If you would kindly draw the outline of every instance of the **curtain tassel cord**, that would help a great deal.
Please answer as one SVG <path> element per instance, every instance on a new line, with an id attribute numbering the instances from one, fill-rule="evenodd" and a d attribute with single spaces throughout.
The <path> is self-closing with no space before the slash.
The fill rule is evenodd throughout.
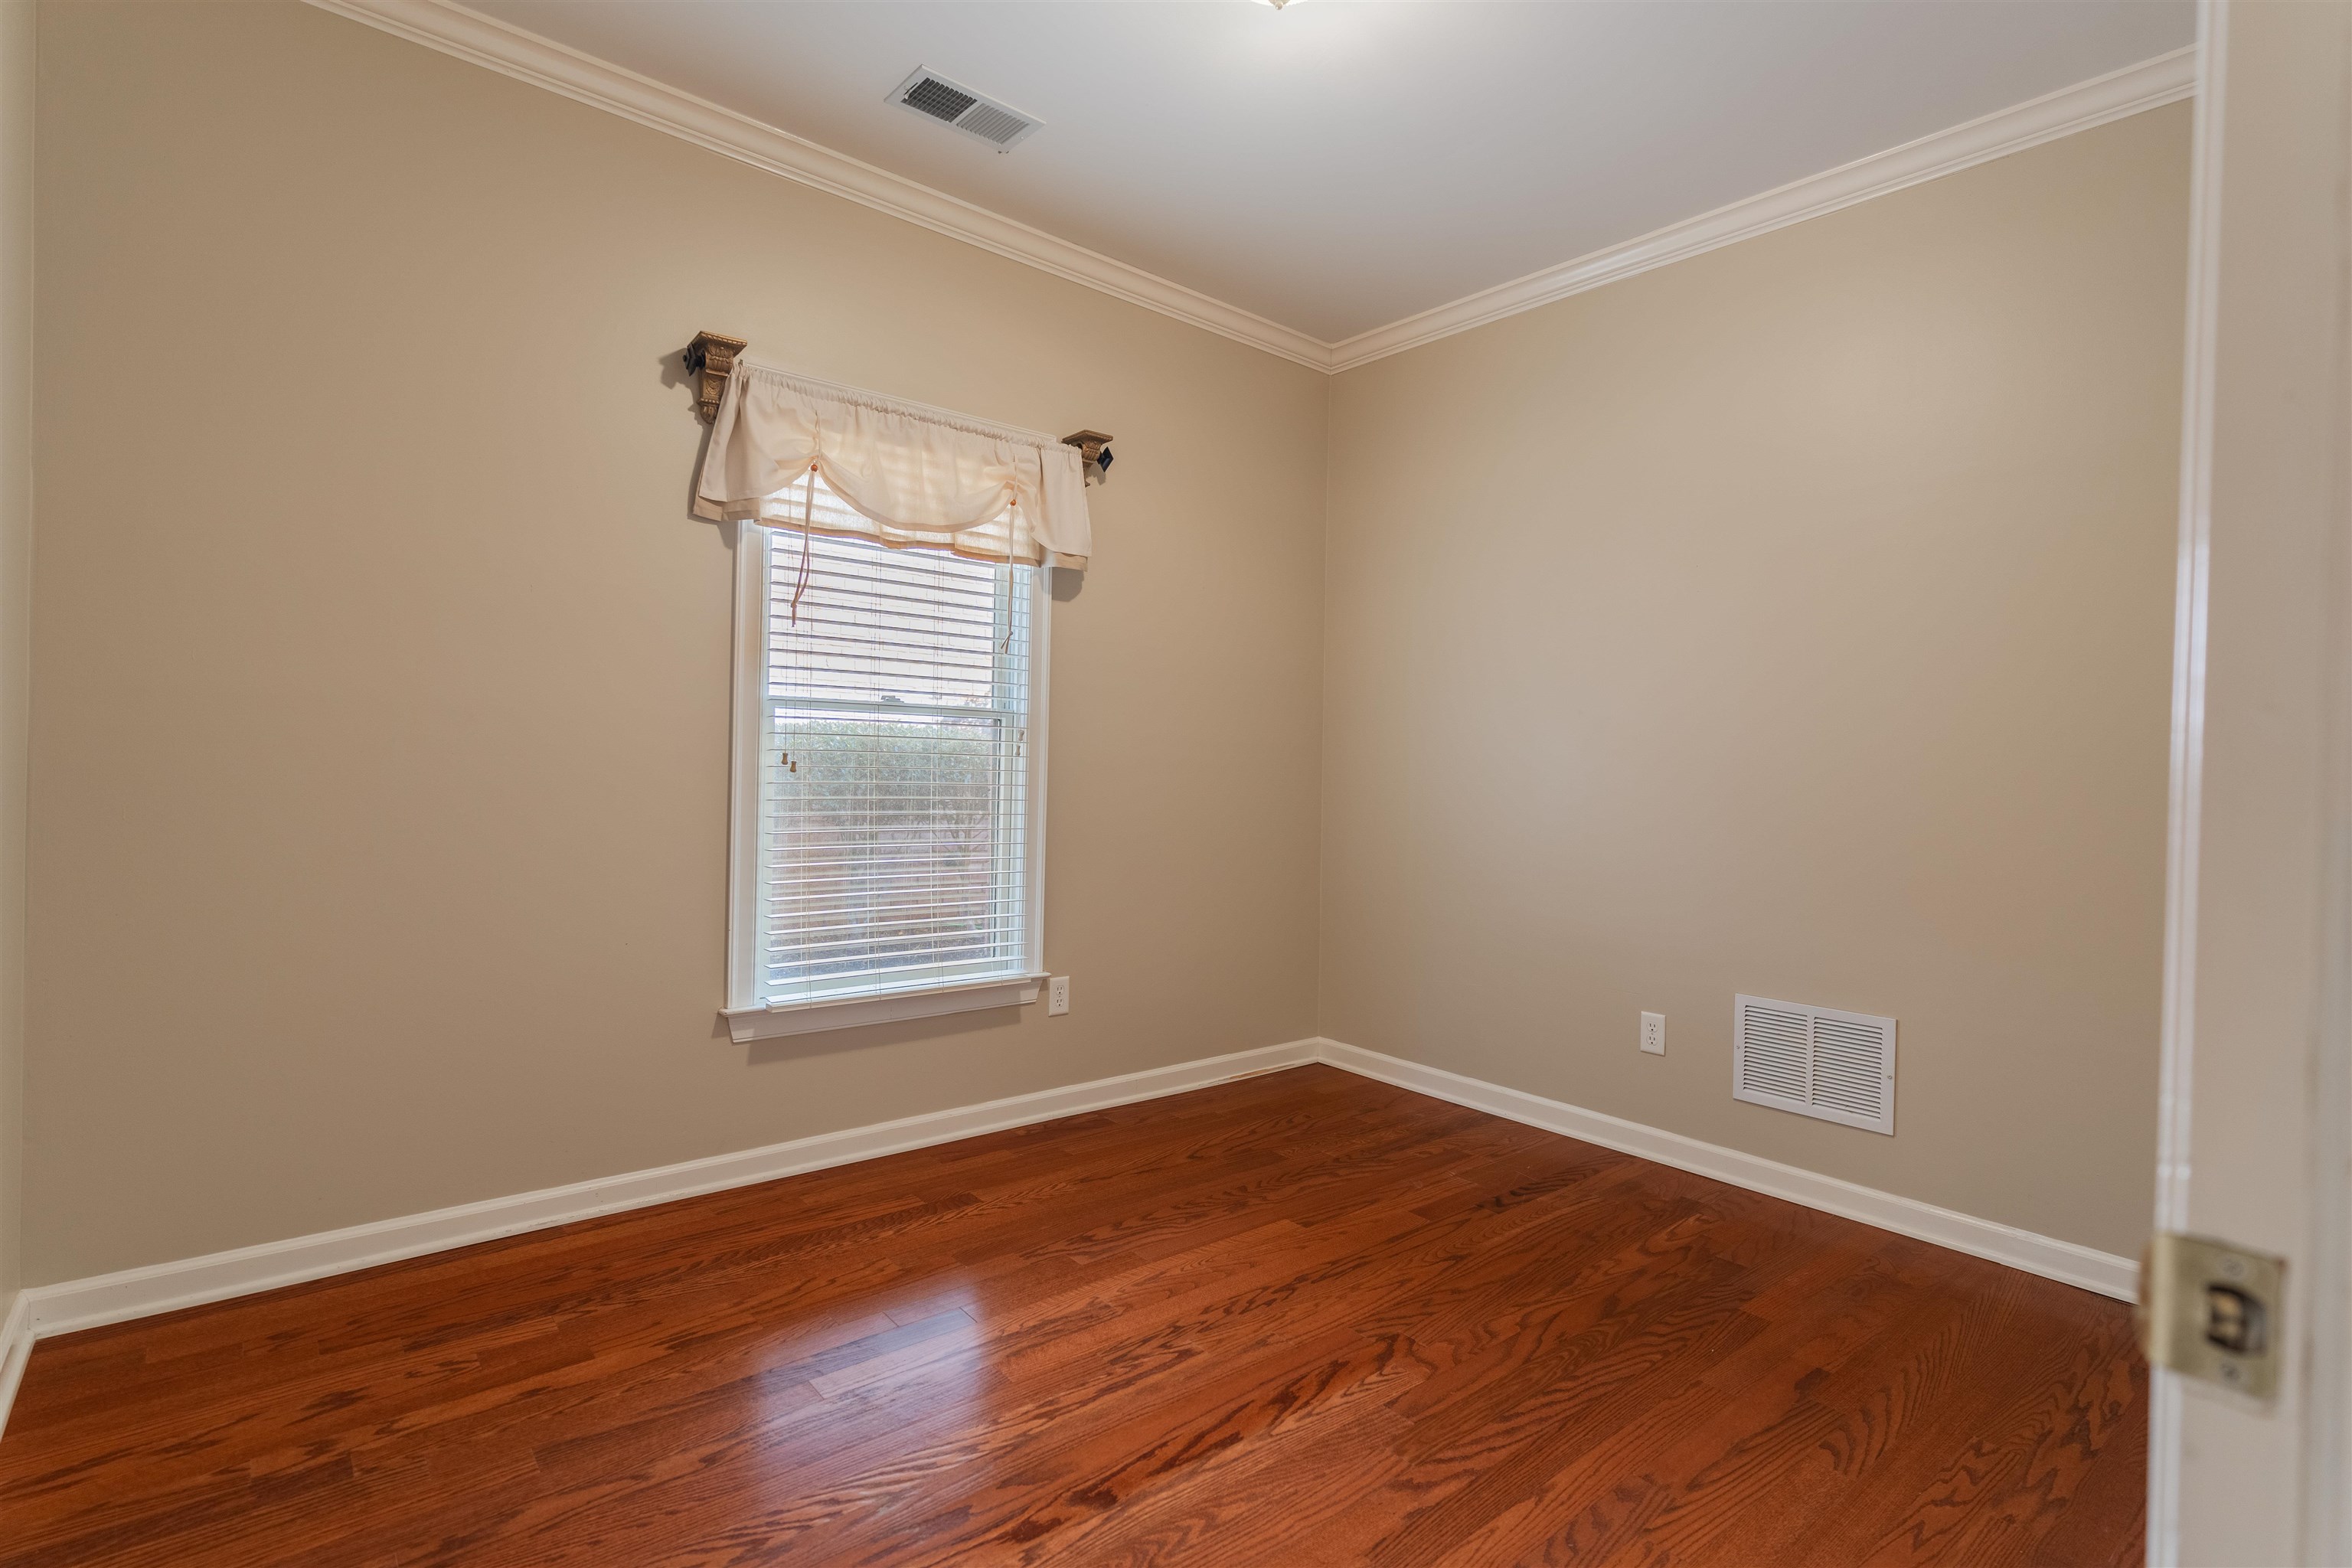
<path id="1" fill-rule="evenodd" d="M 1006 531 L 1005 573 L 1009 579 L 1014 563 L 1016 537 L 1022 520 L 1017 496 L 1012 501 L 1007 512 Z M 1008 607 L 1005 634 L 998 651 L 1003 653 L 1009 649 L 1013 627 L 1012 615 Z"/>
<path id="2" fill-rule="evenodd" d="M 813 529 L 814 487 L 817 467 L 812 462 L 805 477 L 802 556 L 794 589 L 790 605 L 789 624 L 796 626 L 798 606 L 808 584 L 811 573 L 811 536 Z"/>

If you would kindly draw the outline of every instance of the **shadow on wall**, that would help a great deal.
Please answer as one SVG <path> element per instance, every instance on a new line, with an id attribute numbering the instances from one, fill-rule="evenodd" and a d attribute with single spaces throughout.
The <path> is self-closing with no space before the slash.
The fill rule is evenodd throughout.
<path id="1" fill-rule="evenodd" d="M 852 1027 L 818 1030 L 803 1035 L 776 1037 L 746 1043 L 746 1066 L 808 1060 L 840 1054 L 851 1054 L 912 1041 L 1007 1034 L 1019 1027 L 1023 1007 L 1015 1005 L 924 1018 L 905 1019 Z M 729 1038 L 728 1022 L 722 1014 L 716 1017 L 713 1038 Z"/>

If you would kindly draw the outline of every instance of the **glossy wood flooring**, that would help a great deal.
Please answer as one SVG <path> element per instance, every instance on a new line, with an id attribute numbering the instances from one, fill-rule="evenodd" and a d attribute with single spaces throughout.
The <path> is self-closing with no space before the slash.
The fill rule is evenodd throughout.
<path id="1" fill-rule="evenodd" d="M 0 1564 L 188 1564 L 1334 1563 L 2121 1564 L 2139 1560 L 2146 1382 L 2117 1302 L 1317 1066 L 485 1246 L 247 1300 L 41 1342 L 0 1446 Z"/>

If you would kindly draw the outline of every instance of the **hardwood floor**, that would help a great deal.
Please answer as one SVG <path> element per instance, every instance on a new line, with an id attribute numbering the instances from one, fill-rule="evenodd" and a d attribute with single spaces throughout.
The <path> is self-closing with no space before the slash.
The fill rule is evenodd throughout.
<path id="1" fill-rule="evenodd" d="M 1181 1563 L 2125 1564 L 2140 1557 L 2147 1382 L 2118 1302 L 1319 1066 L 592 1222 L 38 1344 L 0 1449 L 0 1564 L 319 1564 Z"/>

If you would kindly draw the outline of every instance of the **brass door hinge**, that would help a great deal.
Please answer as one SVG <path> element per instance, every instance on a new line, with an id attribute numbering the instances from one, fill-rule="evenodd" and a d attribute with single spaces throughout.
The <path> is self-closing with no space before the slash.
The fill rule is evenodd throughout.
<path id="1" fill-rule="evenodd" d="M 2141 1346 L 2149 1363 L 2266 1401 L 2275 1396 L 2282 1344 L 2284 1260 L 2209 1238 L 2169 1233 L 2154 1235 L 2142 1258 L 2136 1318 Z"/>

